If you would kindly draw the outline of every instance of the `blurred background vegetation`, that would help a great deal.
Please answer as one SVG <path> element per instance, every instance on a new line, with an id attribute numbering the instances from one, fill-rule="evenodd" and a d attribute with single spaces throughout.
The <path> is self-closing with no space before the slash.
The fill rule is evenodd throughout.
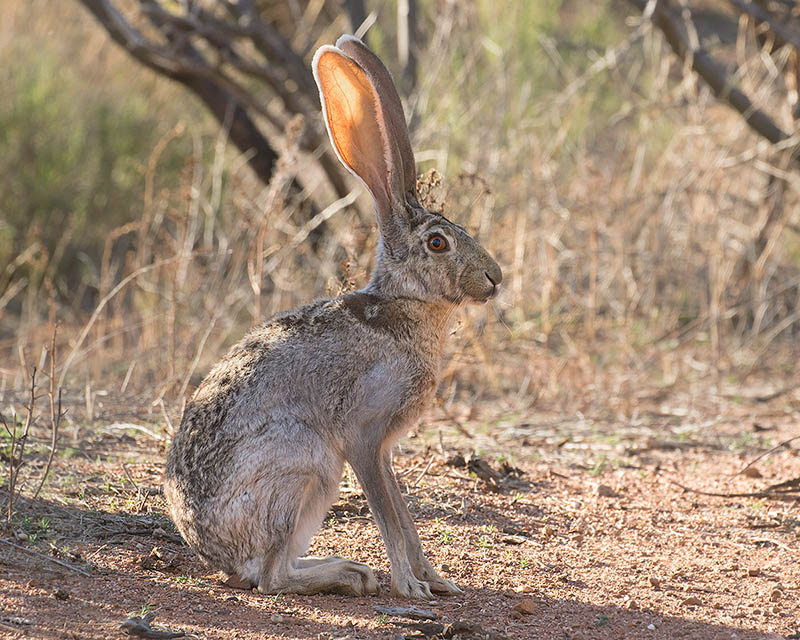
<path id="1" fill-rule="evenodd" d="M 467 416 L 577 412 L 630 420 L 645 399 L 674 398 L 690 411 L 748 387 L 793 385 L 799 353 L 800 247 L 797 171 L 791 142 L 774 146 L 758 135 L 681 60 L 633 2 L 417 0 L 410 63 L 400 66 L 397 0 L 365 1 L 368 42 L 393 70 L 406 103 L 425 197 L 477 234 L 502 264 L 508 286 L 492 306 L 464 310 L 451 341 L 440 395 L 449 411 L 461 401 Z M 98 396 L 139 397 L 177 407 L 210 366 L 248 327 L 275 312 L 365 284 L 376 239 L 370 201 L 343 175 L 331 178 L 319 161 L 329 150 L 311 106 L 300 120 L 277 94 L 242 73 L 236 79 L 263 107 L 249 112 L 279 158 L 266 182 L 194 92 L 133 60 L 79 2 L 5 0 L 0 7 L 0 380 L 0 393 L 23 390 L 32 367 L 45 365 L 52 328 L 58 323 L 59 379 L 92 417 Z M 735 82 L 791 136 L 796 131 L 796 52 L 777 44 L 727 2 L 692 2 L 692 29 L 700 44 L 731 68 Z M 272 0 L 257 3 L 260 14 L 309 66 L 314 48 L 354 29 L 352 4 L 343 0 Z M 170 15 L 182 17 L 192 3 L 159 3 Z M 118 3 L 132 20 L 141 18 L 136 1 Z M 290 77 L 283 82 L 289 95 L 298 85 Z"/>

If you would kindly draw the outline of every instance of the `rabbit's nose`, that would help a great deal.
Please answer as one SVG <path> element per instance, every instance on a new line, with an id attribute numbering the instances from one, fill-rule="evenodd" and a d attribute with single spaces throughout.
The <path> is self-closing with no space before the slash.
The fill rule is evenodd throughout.
<path id="1" fill-rule="evenodd" d="M 503 277 L 502 272 L 499 266 L 494 262 L 485 272 L 487 279 L 496 287 L 501 284 Z"/>
<path id="2" fill-rule="evenodd" d="M 492 289 L 489 297 L 494 297 L 498 294 L 501 281 L 502 281 L 502 273 L 498 266 L 496 270 L 486 271 L 484 272 L 486 277 L 492 285 Z"/>

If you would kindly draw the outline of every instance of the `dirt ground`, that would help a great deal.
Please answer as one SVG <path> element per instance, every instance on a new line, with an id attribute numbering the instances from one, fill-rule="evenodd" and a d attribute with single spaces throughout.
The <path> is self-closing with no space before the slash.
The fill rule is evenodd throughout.
<path id="1" fill-rule="evenodd" d="M 227 588 L 182 543 L 166 515 L 160 489 L 165 443 L 149 434 L 108 421 L 66 431 L 48 490 L 35 502 L 20 502 L 14 523 L 0 542 L 0 638 L 125 638 L 121 625 L 128 617 L 155 613 L 152 638 L 171 630 L 193 638 L 267 638 L 362 639 L 439 638 L 474 639 L 707 638 L 711 639 L 800 638 L 800 439 L 787 443 L 740 473 L 747 463 L 800 432 L 797 392 L 773 401 L 735 399 L 709 419 L 655 412 L 627 422 L 589 420 L 584 417 L 486 415 L 454 424 L 453 416 L 432 415 L 402 446 L 394 461 L 431 563 L 462 587 L 465 594 L 416 605 L 432 610 L 438 619 L 425 623 L 378 612 L 373 607 L 410 605 L 388 596 L 389 566 L 379 534 L 358 487 L 346 475 L 341 495 L 310 549 L 316 555 L 334 554 L 369 563 L 376 571 L 383 592 L 376 597 L 264 595 Z M 754 495 L 771 485 L 792 480 L 784 494 Z"/>

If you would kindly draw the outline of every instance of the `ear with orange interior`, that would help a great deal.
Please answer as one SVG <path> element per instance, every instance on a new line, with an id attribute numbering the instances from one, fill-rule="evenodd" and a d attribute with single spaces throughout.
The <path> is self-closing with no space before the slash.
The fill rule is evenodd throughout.
<path id="1" fill-rule="evenodd" d="M 389 71 L 377 55 L 370 50 L 361 40 L 351 35 L 343 35 L 336 41 L 336 46 L 346 55 L 358 63 L 366 72 L 379 96 L 390 134 L 399 151 L 403 166 L 403 180 L 404 188 L 407 193 L 416 193 L 416 165 L 409 134 L 401 101 L 394 82 Z"/>
<path id="2" fill-rule="evenodd" d="M 391 218 L 393 205 L 398 205 L 400 211 L 404 202 L 403 187 L 403 167 L 384 107 L 375 87 L 362 67 L 334 46 L 323 46 L 316 52 L 313 62 L 314 75 L 320 90 L 323 113 L 332 144 L 341 162 L 352 172 L 364 182 L 375 200 L 379 223 L 383 231 Z"/>

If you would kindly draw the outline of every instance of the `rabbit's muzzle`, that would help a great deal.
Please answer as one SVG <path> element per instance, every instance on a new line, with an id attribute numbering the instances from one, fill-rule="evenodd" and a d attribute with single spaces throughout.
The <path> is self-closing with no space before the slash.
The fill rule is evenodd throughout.
<path id="1" fill-rule="evenodd" d="M 500 286 L 502 279 L 502 272 L 499 266 L 495 263 L 493 269 L 485 271 L 484 274 L 489 282 L 491 283 L 491 290 L 487 298 L 488 299 L 494 298 L 499 294 Z"/>
<path id="2" fill-rule="evenodd" d="M 487 254 L 482 268 L 474 269 L 470 269 L 464 272 L 461 277 L 460 286 L 462 293 L 466 299 L 479 303 L 484 303 L 498 295 L 503 277 L 501 268 Z"/>

